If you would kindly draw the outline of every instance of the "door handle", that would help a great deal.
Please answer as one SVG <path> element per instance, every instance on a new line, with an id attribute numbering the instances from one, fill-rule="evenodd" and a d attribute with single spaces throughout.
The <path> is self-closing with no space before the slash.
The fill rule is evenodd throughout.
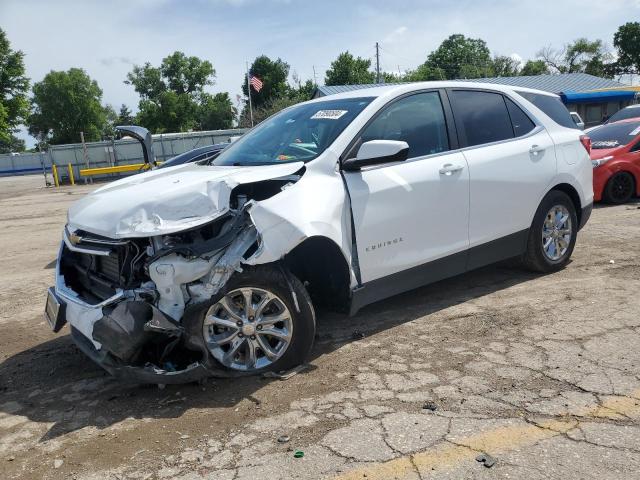
<path id="1" fill-rule="evenodd" d="M 449 176 L 456 172 L 463 170 L 463 166 L 459 165 L 450 164 L 446 164 L 442 166 L 442 167 L 439 171 L 440 174 Z"/>
<path id="2" fill-rule="evenodd" d="M 533 155 L 537 155 L 542 152 L 544 152 L 545 148 L 535 144 L 531 146 L 529 150 L 529 153 Z"/>

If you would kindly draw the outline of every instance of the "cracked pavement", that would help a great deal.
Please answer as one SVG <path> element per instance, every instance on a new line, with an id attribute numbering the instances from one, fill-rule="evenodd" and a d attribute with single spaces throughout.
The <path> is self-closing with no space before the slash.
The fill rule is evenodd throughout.
<path id="1" fill-rule="evenodd" d="M 0 179 L 0 240 L 5 254 L 0 270 L 3 281 L 0 290 L 0 479 L 252 479 L 327 478 L 350 479 L 566 478 L 603 479 L 640 478 L 640 264 L 637 244 L 640 237 L 640 209 L 635 205 L 596 208 L 588 225 L 579 235 L 572 263 L 563 271 L 543 277 L 503 264 L 428 286 L 367 307 L 355 317 L 319 311 L 317 341 L 308 369 L 286 381 L 260 378 L 213 379 L 200 385 L 156 387 L 119 384 L 90 362 L 73 346 L 66 329 L 56 336 L 46 329 L 41 313 L 67 205 L 92 187 L 41 189 L 42 178 Z M 490 469 L 475 459 L 483 452 L 497 460 Z M 304 458 L 293 458 L 296 450 L 304 451 Z M 277 442 L 282 434 L 290 437 L 289 442 Z"/>

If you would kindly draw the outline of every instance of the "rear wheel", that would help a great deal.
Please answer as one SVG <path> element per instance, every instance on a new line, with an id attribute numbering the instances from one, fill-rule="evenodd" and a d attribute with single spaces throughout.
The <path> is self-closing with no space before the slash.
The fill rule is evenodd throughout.
<path id="1" fill-rule="evenodd" d="M 633 197 L 635 190 L 635 181 L 633 176 L 627 172 L 618 172 L 611 177 L 607 183 L 604 190 L 604 198 L 608 203 L 617 204 L 627 203 Z"/>
<path id="2" fill-rule="evenodd" d="M 578 227 L 577 217 L 575 207 L 570 197 L 561 191 L 553 190 L 544 197 L 534 217 L 529 233 L 526 252 L 523 259 L 524 265 L 529 269 L 540 272 L 551 272 L 561 269 L 568 263 L 576 242 Z"/>
<path id="3" fill-rule="evenodd" d="M 315 317 L 313 307 L 305 288 L 295 276 L 270 266 L 250 268 L 234 275 L 227 285 L 225 292 L 214 297 L 202 320 L 202 332 L 204 343 L 210 354 L 218 363 L 227 369 L 235 372 L 254 373 L 270 370 L 285 370 L 304 362 L 311 349 L 315 333 Z"/>

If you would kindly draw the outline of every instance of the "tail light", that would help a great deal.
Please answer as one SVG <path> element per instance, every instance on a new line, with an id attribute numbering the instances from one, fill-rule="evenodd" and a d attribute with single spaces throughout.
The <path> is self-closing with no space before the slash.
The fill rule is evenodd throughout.
<path id="1" fill-rule="evenodd" d="M 585 135 L 581 135 L 580 138 L 580 140 L 582 144 L 586 150 L 589 155 L 591 152 L 591 140 L 589 136 Z"/>

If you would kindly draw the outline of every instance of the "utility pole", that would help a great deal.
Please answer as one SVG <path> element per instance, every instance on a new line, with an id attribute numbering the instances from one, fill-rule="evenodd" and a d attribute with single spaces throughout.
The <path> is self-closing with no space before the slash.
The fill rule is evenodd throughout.
<path id="1" fill-rule="evenodd" d="M 313 69 L 314 83 L 317 87 L 318 84 L 317 81 L 315 65 L 312 66 Z"/>
<path id="2" fill-rule="evenodd" d="M 380 84 L 380 70 L 379 51 L 379 44 L 377 41 L 375 45 L 376 51 L 376 83 Z"/>

